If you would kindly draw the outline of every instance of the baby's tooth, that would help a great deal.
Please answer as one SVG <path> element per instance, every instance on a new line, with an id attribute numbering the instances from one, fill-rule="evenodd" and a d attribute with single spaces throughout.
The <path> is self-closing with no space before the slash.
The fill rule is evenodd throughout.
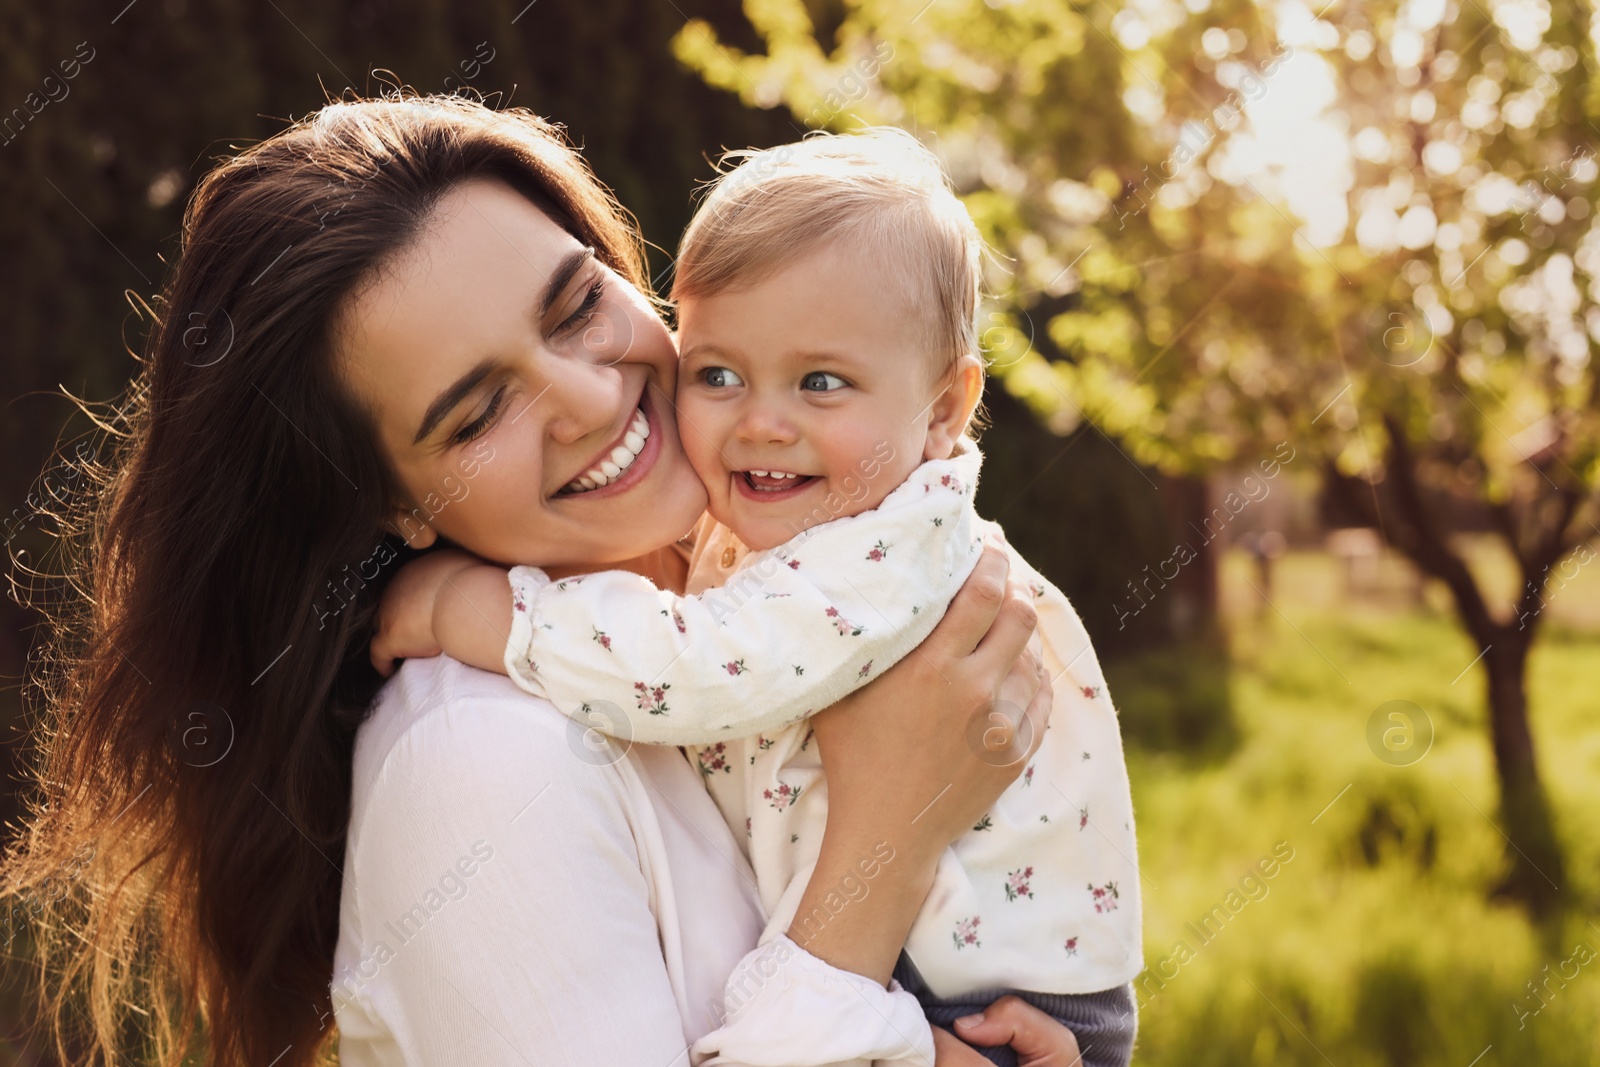
<path id="1" fill-rule="evenodd" d="M 624 468 L 631 462 L 634 457 L 634 452 L 622 445 L 618 445 L 613 451 L 610 456 L 610 461 L 618 466 L 619 470 Z"/>
<path id="2" fill-rule="evenodd" d="M 755 476 L 760 477 L 764 477 L 768 476 L 768 472 L 763 470 L 752 470 L 750 473 Z"/>
<path id="3" fill-rule="evenodd" d="M 629 430 L 625 435 L 623 441 L 624 446 L 631 452 L 636 454 L 642 450 L 645 440 L 640 434 L 633 430 Z"/>
<path id="4" fill-rule="evenodd" d="M 647 418 L 642 412 L 636 411 L 635 415 L 630 426 L 631 429 L 643 436 L 647 437 L 649 432 L 649 423 Z"/>
<path id="5" fill-rule="evenodd" d="M 581 475 L 577 480 L 579 485 L 587 490 L 591 490 L 597 487 L 593 479 Z"/>
<path id="6" fill-rule="evenodd" d="M 600 468 L 591 469 L 587 476 L 594 482 L 597 488 L 605 486 L 611 479 Z"/>
<path id="7" fill-rule="evenodd" d="M 620 466 L 608 459 L 601 462 L 599 469 L 605 475 L 608 480 L 615 478 L 620 475 L 622 469 Z"/>

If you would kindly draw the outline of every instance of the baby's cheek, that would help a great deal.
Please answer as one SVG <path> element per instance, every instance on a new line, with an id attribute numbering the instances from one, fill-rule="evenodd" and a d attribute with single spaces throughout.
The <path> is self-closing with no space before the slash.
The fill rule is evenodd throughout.
<path id="1" fill-rule="evenodd" d="M 869 510 L 878 506 L 889 493 L 903 482 L 921 462 L 920 444 L 905 433 L 886 432 L 860 438 L 847 457 L 836 456 L 834 484 L 840 494 L 850 500 L 853 511 Z"/>
<path id="2" fill-rule="evenodd" d="M 692 391 L 679 388 L 677 403 L 679 431 L 685 453 L 695 473 L 709 491 L 723 482 L 724 476 L 721 458 L 715 443 L 707 434 L 712 422 L 701 406 L 692 399 Z"/>

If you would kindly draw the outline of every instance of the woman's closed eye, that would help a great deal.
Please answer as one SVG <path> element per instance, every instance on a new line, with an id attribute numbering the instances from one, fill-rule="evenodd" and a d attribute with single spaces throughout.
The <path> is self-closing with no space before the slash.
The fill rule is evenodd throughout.
<path id="1" fill-rule="evenodd" d="M 508 387 L 502 384 L 492 396 L 487 406 L 480 415 L 457 430 L 451 437 L 451 445 L 457 445 L 467 443 L 479 436 L 487 430 L 501 409 Z"/>
<path id="2" fill-rule="evenodd" d="M 699 372 L 699 378 L 706 385 L 712 388 L 723 388 L 744 385 L 743 381 L 733 370 L 723 367 L 708 367 Z"/>
<path id="3" fill-rule="evenodd" d="M 588 288 L 581 303 L 574 312 L 559 324 L 556 329 L 558 333 L 567 333 L 585 324 L 593 315 L 605 292 L 604 277 L 599 277 Z"/>
<path id="4" fill-rule="evenodd" d="M 802 391 L 823 392 L 828 392 L 847 387 L 849 383 L 836 375 L 825 372 L 811 372 L 805 376 L 801 384 Z"/>

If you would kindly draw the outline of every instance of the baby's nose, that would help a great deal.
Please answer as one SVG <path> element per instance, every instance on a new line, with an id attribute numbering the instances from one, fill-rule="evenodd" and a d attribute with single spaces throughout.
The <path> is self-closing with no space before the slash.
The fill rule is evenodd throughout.
<path id="1" fill-rule="evenodd" d="M 746 441 L 777 443 L 793 442 L 798 436 L 798 430 L 793 420 L 769 405 L 754 405 L 744 413 L 739 425 L 740 437 Z"/>

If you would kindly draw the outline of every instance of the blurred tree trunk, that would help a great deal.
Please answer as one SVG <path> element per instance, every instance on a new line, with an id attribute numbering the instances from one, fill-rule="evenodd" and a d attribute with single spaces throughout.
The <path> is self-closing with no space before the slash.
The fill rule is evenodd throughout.
<path id="1" fill-rule="evenodd" d="M 1380 495 L 1369 484 L 1329 469 L 1329 486 L 1343 504 L 1383 531 L 1388 542 L 1427 575 L 1443 582 L 1450 591 L 1462 624 L 1478 650 L 1486 676 L 1486 700 L 1500 799 L 1501 828 L 1507 839 L 1506 872 L 1495 892 L 1527 907 L 1536 916 L 1551 914 L 1563 901 L 1564 858 L 1540 776 L 1528 715 L 1526 672 L 1528 654 L 1541 617 L 1549 569 L 1574 547 L 1567 529 L 1580 501 L 1576 492 L 1558 492 L 1554 509 L 1527 508 L 1521 520 L 1508 503 L 1494 507 L 1504 538 L 1526 581 L 1512 617 L 1502 621 L 1494 616 L 1464 558 L 1449 543 L 1435 497 L 1424 488 L 1417 458 L 1402 426 L 1392 417 L 1385 419 L 1389 448 Z"/>
<path id="2" fill-rule="evenodd" d="M 1207 539 L 1206 519 L 1211 515 L 1212 499 L 1210 482 L 1206 476 L 1162 476 L 1161 490 L 1172 528 L 1177 531 L 1180 539 L 1195 549 L 1196 558 L 1181 569 L 1173 581 L 1174 597 L 1169 617 L 1173 633 L 1179 638 L 1213 631 L 1217 625 L 1219 610 L 1219 560 L 1224 538 Z"/>
<path id="3" fill-rule="evenodd" d="M 1510 868 L 1499 889 L 1505 896 L 1529 904 L 1537 915 L 1556 906 L 1562 891 L 1563 857 L 1539 774 L 1527 713 L 1526 684 L 1526 663 L 1532 628 L 1519 631 L 1502 625 L 1484 658 L 1492 744 L 1501 790 L 1501 813 L 1510 848 L 1508 854 Z"/>

